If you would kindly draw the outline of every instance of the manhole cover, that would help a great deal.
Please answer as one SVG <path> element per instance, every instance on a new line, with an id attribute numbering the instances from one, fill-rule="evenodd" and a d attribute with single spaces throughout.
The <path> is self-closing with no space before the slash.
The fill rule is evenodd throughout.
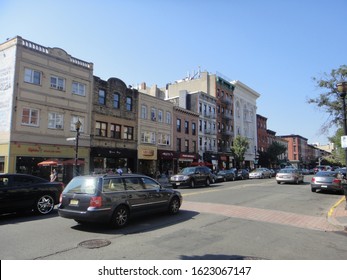
<path id="1" fill-rule="evenodd" d="M 112 243 L 110 242 L 112 241 L 101 239 L 95 239 L 91 240 L 87 240 L 80 243 L 77 245 L 85 248 L 92 249 L 99 248 L 107 246 Z"/>

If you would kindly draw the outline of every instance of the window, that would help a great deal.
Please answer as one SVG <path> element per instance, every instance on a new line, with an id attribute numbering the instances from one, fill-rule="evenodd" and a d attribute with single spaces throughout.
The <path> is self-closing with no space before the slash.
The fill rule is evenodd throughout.
<path id="1" fill-rule="evenodd" d="M 181 120 L 179 119 L 177 119 L 176 124 L 176 128 L 177 132 L 181 132 Z"/>
<path id="2" fill-rule="evenodd" d="M 178 138 L 176 140 L 176 150 L 177 152 L 181 152 L 181 140 L 182 139 Z"/>
<path id="3" fill-rule="evenodd" d="M 189 140 L 185 140 L 185 152 L 188 153 L 189 151 Z"/>
<path id="4" fill-rule="evenodd" d="M 192 123 L 192 135 L 196 135 L 196 124 L 194 123 Z"/>
<path id="5" fill-rule="evenodd" d="M 196 153 L 197 151 L 197 145 L 196 141 L 192 140 L 194 141 L 192 141 L 193 153 Z"/>
<path id="6" fill-rule="evenodd" d="M 111 124 L 110 131 L 110 135 L 111 133 L 110 137 L 113 138 L 117 139 L 121 139 L 121 125 L 115 124 Z"/>
<path id="7" fill-rule="evenodd" d="M 152 121 L 156 121 L 156 109 L 155 108 L 151 108 L 151 119 Z"/>
<path id="8" fill-rule="evenodd" d="M 131 97 L 127 97 L 126 100 L 126 110 L 128 111 L 132 111 L 132 98 Z"/>
<path id="9" fill-rule="evenodd" d="M 106 105 L 106 94 L 105 90 L 99 90 L 98 99 L 98 103 L 101 105 Z"/>
<path id="10" fill-rule="evenodd" d="M 95 134 L 96 136 L 100 136 L 107 137 L 107 123 L 102 122 L 98 122 L 97 120 L 95 127 Z"/>
<path id="11" fill-rule="evenodd" d="M 27 68 L 25 68 L 24 79 L 25 82 L 34 84 L 39 85 L 41 85 L 41 79 L 42 73 L 38 71 Z"/>
<path id="12" fill-rule="evenodd" d="M 84 84 L 77 82 L 73 82 L 72 85 L 72 93 L 77 95 L 84 96 L 86 95 L 86 88 L 85 84 Z"/>
<path id="13" fill-rule="evenodd" d="M 146 143 L 155 144 L 156 142 L 156 137 L 154 136 L 156 136 L 154 132 L 146 131 L 141 133 L 141 141 L 142 143 Z"/>
<path id="14" fill-rule="evenodd" d="M 166 112 L 166 122 L 167 124 L 171 124 L 171 113 L 170 112 Z"/>
<path id="15" fill-rule="evenodd" d="M 84 117 L 78 116 L 72 116 L 70 126 L 70 131 L 76 131 L 76 127 L 75 124 L 79 121 L 81 124 L 79 132 L 83 132 L 84 130 Z"/>
<path id="16" fill-rule="evenodd" d="M 22 115 L 22 124 L 27 125 L 34 126 L 38 126 L 39 124 L 39 110 L 30 108 L 23 108 Z"/>
<path id="17" fill-rule="evenodd" d="M 65 79 L 60 77 L 55 76 L 51 76 L 50 83 L 51 88 L 52 88 L 63 91 L 64 89 L 65 91 Z"/>
<path id="18" fill-rule="evenodd" d="M 185 121 L 185 133 L 188 134 L 189 134 L 189 122 L 187 121 Z"/>
<path id="19" fill-rule="evenodd" d="M 141 118 L 143 119 L 147 119 L 147 106 L 143 105 L 141 107 Z"/>
<path id="20" fill-rule="evenodd" d="M 158 121 L 162 123 L 163 121 L 163 111 L 162 110 L 158 110 Z"/>
<path id="21" fill-rule="evenodd" d="M 159 133 L 158 136 L 158 145 L 161 145 L 170 146 L 170 136 L 169 134 L 165 134 Z"/>
<path id="22" fill-rule="evenodd" d="M 123 139 L 132 140 L 133 140 L 134 129 L 133 127 L 125 126 L 124 125 L 123 138 Z"/>
<path id="23" fill-rule="evenodd" d="M 58 113 L 50 112 L 52 113 L 48 113 L 48 128 L 55 129 L 63 129 L 63 115 L 59 113 Z"/>
<path id="24" fill-rule="evenodd" d="M 199 120 L 199 131 L 202 132 L 202 120 Z"/>
<path id="25" fill-rule="evenodd" d="M 113 96 L 113 108 L 117 108 L 116 109 L 120 108 L 120 95 L 118 93 L 114 93 Z"/>

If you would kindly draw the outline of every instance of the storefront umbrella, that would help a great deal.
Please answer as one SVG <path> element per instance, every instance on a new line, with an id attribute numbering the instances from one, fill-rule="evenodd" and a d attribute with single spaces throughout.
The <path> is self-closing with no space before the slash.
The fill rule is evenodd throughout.
<path id="1" fill-rule="evenodd" d="M 37 165 L 40 166 L 50 166 L 52 171 L 52 167 L 55 166 L 61 165 L 61 162 L 57 160 L 49 159 L 50 160 L 46 160 L 38 163 Z"/>

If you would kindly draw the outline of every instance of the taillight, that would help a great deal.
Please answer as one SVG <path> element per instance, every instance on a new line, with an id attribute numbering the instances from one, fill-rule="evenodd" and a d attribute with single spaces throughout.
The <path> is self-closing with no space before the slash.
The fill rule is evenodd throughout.
<path id="1" fill-rule="evenodd" d="M 90 207 L 92 207 L 97 208 L 102 206 L 102 198 L 99 196 L 95 196 L 97 197 L 91 197 L 90 202 Z"/>
<path id="2" fill-rule="evenodd" d="M 333 185 L 334 184 L 340 185 L 341 184 L 341 180 L 339 179 L 334 179 L 333 181 Z"/>
<path id="3" fill-rule="evenodd" d="M 312 176 L 311 182 L 314 183 L 315 182 L 315 178 L 313 177 Z"/>

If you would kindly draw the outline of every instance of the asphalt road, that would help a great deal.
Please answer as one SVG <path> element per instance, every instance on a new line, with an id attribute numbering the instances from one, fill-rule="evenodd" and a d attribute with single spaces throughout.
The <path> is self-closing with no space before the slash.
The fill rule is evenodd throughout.
<path id="1" fill-rule="evenodd" d="M 56 212 L 48 216 L 38 216 L 30 214 L 0 216 L 0 260 L 203 260 L 251 260 L 255 259 L 286 260 L 347 260 L 347 233 L 340 228 L 327 223 L 327 212 L 340 199 L 342 195 L 315 193 L 311 193 L 308 177 L 305 184 L 295 185 L 277 185 L 274 179 L 259 179 L 220 183 L 208 187 L 186 188 L 178 189 L 183 193 L 184 200 L 180 213 L 174 216 L 163 214 L 137 218 L 131 221 L 127 227 L 117 230 L 102 226 L 79 225 L 75 221 L 61 218 Z"/>

